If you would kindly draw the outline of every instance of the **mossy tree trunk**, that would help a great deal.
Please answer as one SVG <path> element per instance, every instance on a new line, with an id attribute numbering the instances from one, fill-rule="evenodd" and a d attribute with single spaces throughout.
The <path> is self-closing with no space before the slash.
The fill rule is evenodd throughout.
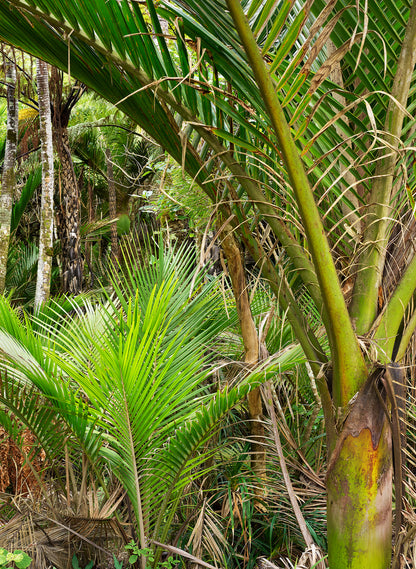
<path id="1" fill-rule="evenodd" d="M 54 209 L 53 205 L 54 185 L 54 169 L 53 150 L 51 109 L 49 87 L 48 67 L 46 63 L 38 59 L 37 64 L 38 103 L 39 107 L 42 175 L 41 220 L 39 242 L 39 255 L 35 299 L 35 306 L 38 306 L 49 298 L 52 266 L 53 229 Z"/>
<path id="2" fill-rule="evenodd" d="M 360 569 L 364 567 L 371 569 L 386 569 L 390 566 L 392 534 L 392 479 L 393 471 L 391 434 L 390 425 L 381 398 L 383 394 L 377 394 L 380 369 L 369 377 L 343 422 L 335 447 L 330 457 L 327 472 L 327 509 L 328 551 L 331 569 Z"/>
<path id="3" fill-rule="evenodd" d="M 5 152 L 0 192 L 0 293 L 3 293 L 5 287 L 8 255 L 10 238 L 10 231 L 13 201 L 16 188 L 15 170 L 18 135 L 18 102 L 16 98 L 16 67 L 13 61 L 7 60 L 5 64 L 6 73 L 5 74 L 7 90 L 7 126 Z"/>

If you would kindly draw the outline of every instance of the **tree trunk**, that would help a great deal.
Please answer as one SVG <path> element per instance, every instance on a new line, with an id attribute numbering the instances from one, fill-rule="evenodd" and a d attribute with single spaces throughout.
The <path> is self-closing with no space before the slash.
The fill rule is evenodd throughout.
<path id="1" fill-rule="evenodd" d="M 54 172 L 51 111 L 48 76 L 48 67 L 46 63 L 38 59 L 37 62 L 37 76 L 41 150 L 42 172 L 41 225 L 40 223 L 39 253 L 37 279 L 35 297 L 35 308 L 49 298 L 52 266 L 53 228 L 53 224 L 54 210 L 53 206 Z"/>
<path id="2" fill-rule="evenodd" d="M 390 568 L 392 527 L 392 449 L 390 424 L 386 414 L 386 407 L 382 400 L 383 393 L 376 394 L 379 370 L 369 378 L 357 397 L 342 426 L 335 448 L 330 457 L 327 474 L 327 520 L 329 565 L 331 569 L 386 569 Z"/>
<path id="3" fill-rule="evenodd" d="M 241 252 L 233 235 L 231 227 L 227 226 L 224 230 L 221 244 L 228 262 L 228 269 L 231 279 L 243 341 L 245 353 L 244 361 L 248 369 L 252 368 L 263 358 L 266 351 L 265 347 L 261 350 L 258 334 L 253 318 L 251 310 L 243 261 Z M 251 464 L 252 470 L 257 480 L 255 494 L 259 497 L 264 495 L 264 483 L 266 471 L 265 438 L 263 420 L 263 409 L 260 388 L 258 387 L 249 393 L 248 398 L 251 438 Z"/>
<path id="4" fill-rule="evenodd" d="M 7 130 L 4 162 L 0 193 L 0 294 L 4 292 L 5 285 L 10 235 L 10 229 L 13 201 L 16 186 L 15 173 L 16 154 L 18 135 L 18 102 L 15 97 L 16 81 L 16 69 L 15 64 L 11 62 L 6 62 L 7 103 Z"/>
<path id="5" fill-rule="evenodd" d="M 83 261 L 80 248 L 80 201 L 77 182 L 73 165 L 69 144 L 67 128 L 60 126 L 55 132 L 55 145 L 60 161 L 59 177 L 60 209 L 59 217 L 60 223 L 59 231 L 61 242 L 62 268 L 62 286 L 65 293 L 77 294 L 82 291 L 83 268 Z"/>
<path id="6" fill-rule="evenodd" d="M 91 239 L 87 239 L 85 245 L 85 257 L 89 271 L 89 287 L 92 287 L 94 282 L 94 277 L 92 265 L 93 253 L 93 243 Z M 94 221 L 94 206 L 93 201 L 94 201 L 92 181 L 88 178 L 87 187 L 87 193 L 88 197 L 87 200 L 88 221 L 90 225 Z"/>
<path id="7" fill-rule="evenodd" d="M 115 220 L 117 215 L 116 193 L 112 158 L 110 149 L 108 147 L 105 152 L 107 168 L 108 187 L 109 197 L 109 215 L 111 220 Z M 111 224 L 111 259 L 113 264 L 115 265 L 118 259 L 118 246 L 117 223 L 118 222 L 114 221 Z"/>

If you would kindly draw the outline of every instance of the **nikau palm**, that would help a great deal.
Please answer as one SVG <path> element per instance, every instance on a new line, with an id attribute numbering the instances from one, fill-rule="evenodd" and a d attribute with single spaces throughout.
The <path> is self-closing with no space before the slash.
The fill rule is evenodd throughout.
<path id="1" fill-rule="evenodd" d="M 64 452 L 81 448 L 91 468 L 104 488 L 105 469 L 108 465 L 119 479 L 131 502 L 140 534 L 141 547 L 146 547 L 149 539 L 166 542 L 183 489 L 198 475 L 198 466 L 207 461 L 209 451 L 198 452 L 209 439 L 218 423 L 260 380 L 303 361 L 303 355 L 298 345 L 287 346 L 274 360 L 269 368 L 215 394 L 204 384 L 211 372 L 212 353 L 205 348 L 234 318 L 225 313 L 221 293 L 215 281 L 204 285 L 200 274 L 195 280 L 190 268 L 194 259 L 182 249 L 176 255 L 159 252 L 152 266 L 137 268 L 131 258 L 128 282 L 115 283 L 115 293 L 113 299 L 93 305 L 86 301 L 81 311 L 74 301 L 67 307 L 77 315 L 71 318 L 69 312 L 53 302 L 40 307 L 35 318 L 23 323 L 5 298 L 0 298 L 0 370 L 2 374 L 0 401 L 33 432 L 45 450 L 51 465 L 58 465 Z M 17 423 L 0 404 L 0 424 L 16 438 L 20 435 Z"/>
<path id="2" fill-rule="evenodd" d="M 64 292 L 76 294 L 82 290 L 83 272 L 83 259 L 80 244 L 80 195 L 69 143 L 68 125 L 72 110 L 84 91 L 84 87 L 76 84 L 72 86 L 67 96 L 63 98 L 63 74 L 57 69 L 53 67 L 51 81 L 51 99 L 53 107 L 53 134 L 54 146 L 59 157 L 60 165 L 57 175 L 60 190 L 59 194 L 60 200 L 60 205 L 58 213 L 58 231 L 61 241 L 62 277 L 62 287 Z"/>
<path id="3" fill-rule="evenodd" d="M 288 318 L 310 364 L 322 399 L 328 442 L 328 540 L 330 568 L 388 568 L 391 554 L 392 450 L 389 407 L 398 410 L 393 387 L 400 374 L 390 363 L 403 359 L 416 325 L 412 301 L 416 285 L 416 258 L 413 253 L 399 256 L 397 224 L 411 235 L 414 180 L 406 151 L 414 133 L 412 76 L 416 57 L 416 6 L 403 1 L 356 9 L 344 3 L 303 3 L 227 0 L 146 2 L 146 7 L 127 0 L 94 0 L 84 3 L 50 0 L 0 0 L 0 38 L 66 70 L 70 48 L 71 74 L 117 105 L 168 151 L 209 195 L 228 224 L 261 267 Z M 327 354 L 297 301 L 300 290 L 306 290 L 320 315 L 330 344 Z M 273 264 L 256 225 L 261 218 L 273 232 L 280 262 Z M 343 86 L 329 81 L 330 71 L 341 65 Z M 172 23 L 170 37 L 164 37 L 158 14 Z M 331 93 L 342 91 L 344 106 Z"/>

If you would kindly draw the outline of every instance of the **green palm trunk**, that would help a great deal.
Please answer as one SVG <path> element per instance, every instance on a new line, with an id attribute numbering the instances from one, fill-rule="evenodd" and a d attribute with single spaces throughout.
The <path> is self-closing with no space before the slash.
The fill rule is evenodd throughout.
<path id="1" fill-rule="evenodd" d="M 350 435 L 343 441 L 335 462 L 327 474 L 327 517 L 329 562 L 331 569 L 360 569 L 364 567 L 371 569 L 389 569 L 392 551 L 391 546 L 391 532 L 392 468 L 390 434 L 387 420 L 381 436 L 375 447 L 370 429 L 364 429 L 358 436 Z"/>
<path id="2" fill-rule="evenodd" d="M 376 393 L 376 387 L 374 375 L 366 383 L 344 423 L 329 461 L 327 473 L 327 516 L 329 559 L 331 569 L 357 569 L 365 567 L 371 569 L 387 569 L 390 565 L 391 556 L 392 492 L 392 449 L 390 425 L 385 413 L 385 409 Z"/>
<path id="3" fill-rule="evenodd" d="M 327 316 L 327 331 L 330 343 L 333 367 L 332 372 L 333 404 L 336 411 L 336 434 L 329 442 L 329 460 L 327 476 L 327 519 L 329 564 L 332 569 L 357 569 L 363 567 L 374 569 L 387 569 L 390 565 L 391 554 L 392 457 L 391 432 L 385 396 L 380 392 L 376 374 L 366 379 L 366 367 L 370 367 L 363 359 L 338 280 L 319 213 L 307 178 L 303 173 L 303 165 L 296 150 L 271 76 L 267 69 L 248 21 L 238 0 L 227 0 L 227 4 L 245 50 L 261 93 L 285 162 L 308 240 Z M 407 53 L 415 40 L 413 15 L 411 14 L 396 77 L 401 78 L 393 85 L 393 93 L 405 105 L 408 96 L 411 75 L 415 62 L 414 56 Z M 396 159 L 395 155 L 387 160 L 387 167 L 382 160 L 383 177 L 377 179 L 373 193 L 374 199 L 390 200 Z M 381 254 L 373 238 L 364 242 L 365 248 L 371 251 L 370 260 L 378 254 L 379 262 L 369 262 L 365 265 L 371 281 L 380 275 L 379 267 L 383 266 L 385 253 Z M 403 114 L 390 106 L 385 130 L 395 129 L 394 134 L 400 136 Z M 384 219 L 378 234 L 388 241 Z M 369 228 L 374 229 L 374 217 L 368 217 Z M 368 313 L 368 304 L 364 304 L 361 311 Z M 357 282 L 363 282 L 363 271 L 357 278 Z M 368 332 L 373 320 L 370 320 L 364 332 Z M 392 356 L 385 350 L 386 357 Z"/>

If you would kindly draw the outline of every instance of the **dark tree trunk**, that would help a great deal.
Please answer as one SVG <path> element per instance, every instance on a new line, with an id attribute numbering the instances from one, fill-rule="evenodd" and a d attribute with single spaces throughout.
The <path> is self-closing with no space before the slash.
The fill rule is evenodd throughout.
<path id="1" fill-rule="evenodd" d="M 58 217 L 59 221 L 59 234 L 61 241 L 62 271 L 62 288 L 65 293 L 77 294 L 82 291 L 83 269 L 83 260 L 80 248 L 80 198 L 70 150 L 67 129 L 60 127 L 54 134 L 55 146 L 60 162 L 58 173 L 58 180 L 60 208 Z"/>
<path id="2" fill-rule="evenodd" d="M 58 183 L 59 197 L 59 209 L 57 217 L 58 225 L 58 233 L 61 243 L 62 288 L 64 293 L 77 294 L 82 291 L 84 262 L 80 247 L 80 198 L 78 184 L 73 165 L 67 129 L 72 109 L 85 91 L 85 87 L 77 83 L 72 87 L 64 102 L 63 99 L 63 74 L 53 67 L 51 79 L 51 95 L 53 111 L 54 144 L 60 163 L 56 178 Z"/>

